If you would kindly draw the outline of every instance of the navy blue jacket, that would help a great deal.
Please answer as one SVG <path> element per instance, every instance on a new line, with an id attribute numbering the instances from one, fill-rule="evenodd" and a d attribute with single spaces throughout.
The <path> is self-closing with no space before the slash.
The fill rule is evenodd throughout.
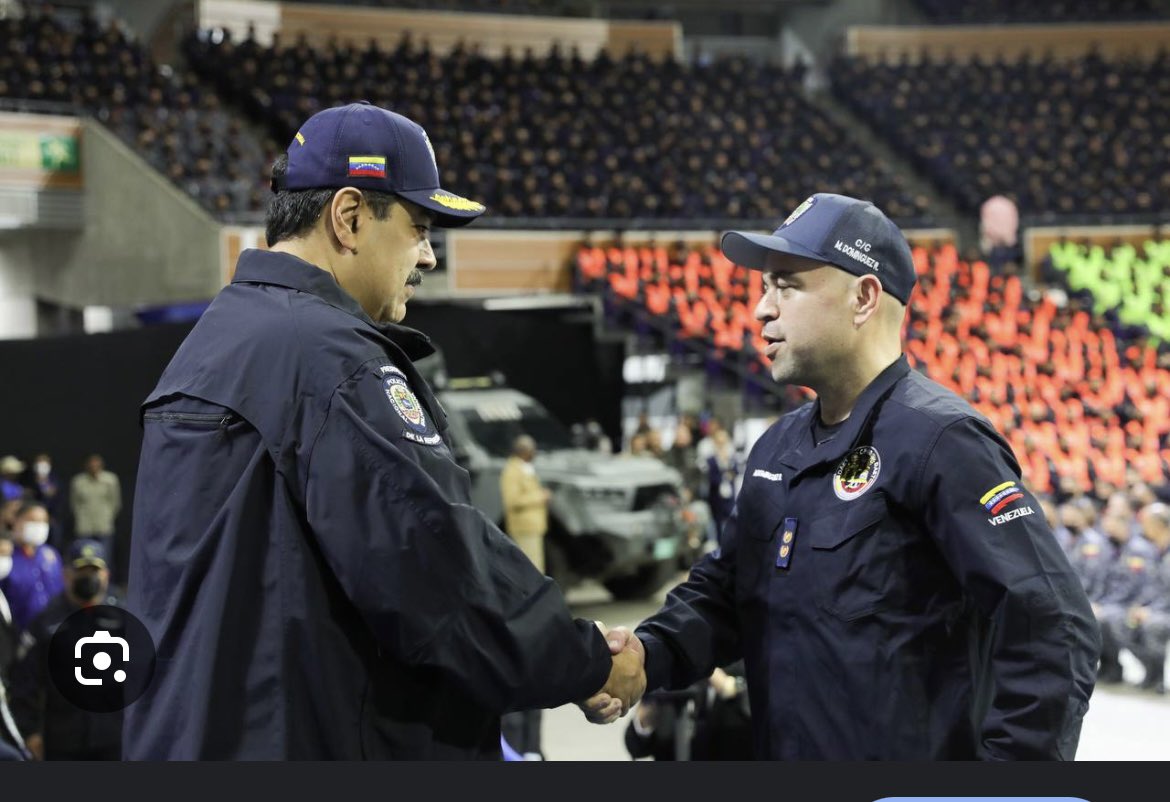
<path id="1" fill-rule="evenodd" d="M 646 645 L 649 688 L 681 688 L 738 657 L 745 659 L 757 757 L 777 759 L 1072 759 L 1094 682 L 1101 637 L 1084 592 L 1032 495 L 1021 485 L 1018 465 L 1005 441 L 963 400 L 916 372 L 901 357 L 870 384 L 833 440 L 816 447 L 812 433 L 816 401 L 782 418 L 759 439 L 749 457 L 736 509 L 721 535 L 720 548 L 693 567 L 689 580 L 671 592 L 663 609 L 636 630 Z"/>
<path id="2" fill-rule="evenodd" d="M 535 569 L 513 542 L 469 503 L 469 475 L 453 461 L 444 413 L 411 362 L 434 350 L 420 333 L 395 325 L 376 326 L 328 273 L 289 255 L 246 250 L 231 284 L 220 292 L 177 353 L 143 407 L 144 436 L 135 501 L 128 604 L 157 641 L 158 669 L 152 686 L 125 714 L 124 753 L 130 759 L 500 758 L 499 714 L 508 710 L 554 706 L 593 695 L 605 682 L 612 664 L 605 640 L 591 622 L 572 619 L 556 584 Z"/>

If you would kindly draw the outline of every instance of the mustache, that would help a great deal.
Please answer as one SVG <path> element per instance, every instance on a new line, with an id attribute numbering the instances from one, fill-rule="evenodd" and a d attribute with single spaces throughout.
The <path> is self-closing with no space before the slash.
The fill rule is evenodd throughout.
<path id="1" fill-rule="evenodd" d="M 415 269 L 408 278 L 406 282 L 407 286 L 417 286 L 421 284 L 423 280 L 423 275 L 421 271 L 417 269 Z"/>

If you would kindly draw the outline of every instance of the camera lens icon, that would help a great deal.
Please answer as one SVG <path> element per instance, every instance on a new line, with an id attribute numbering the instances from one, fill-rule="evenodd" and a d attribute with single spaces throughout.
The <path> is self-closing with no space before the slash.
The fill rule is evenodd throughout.
<path id="1" fill-rule="evenodd" d="M 62 622 L 50 640 L 48 660 L 49 675 L 54 685 L 64 698 L 79 709 L 101 713 L 120 711 L 139 699 L 151 683 L 157 662 L 155 646 L 145 626 L 126 610 L 116 605 L 98 605 L 76 611 Z"/>
<path id="2" fill-rule="evenodd" d="M 130 645 L 124 638 L 112 636 L 109 631 L 99 630 L 91 636 L 78 640 L 75 646 L 75 659 L 80 660 L 87 644 L 97 646 L 98 650 L 94 651 L 91 661 L 91 666 L 99 672 L 109 671 L 113 661 L 108 650 L 115 647 L 120 648 L 122 663 L 130 663 Z M 84 666 L 78 665 L 75 670 L 75 678 L 79 684 L 90 686 L 104 684 L 102 676 L 90 677 L 84 673 Z M 120 669 L 113 674 L 113 681 L 120 683 L 125 682 L 127 675 L 124 670 Z"/>

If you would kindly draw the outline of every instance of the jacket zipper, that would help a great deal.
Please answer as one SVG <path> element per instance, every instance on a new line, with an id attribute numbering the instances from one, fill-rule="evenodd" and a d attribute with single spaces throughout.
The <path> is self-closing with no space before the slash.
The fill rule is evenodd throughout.
<path id="1" fill-rule="evenodd" d="M 143 416 L 144 421 L 153 421 L 183 423 L 205 426 L 217 426 L 225 428 L 240 419 L 235 413 L 219 414 L 185 413 L 169 412 L 145 412 Z"/>

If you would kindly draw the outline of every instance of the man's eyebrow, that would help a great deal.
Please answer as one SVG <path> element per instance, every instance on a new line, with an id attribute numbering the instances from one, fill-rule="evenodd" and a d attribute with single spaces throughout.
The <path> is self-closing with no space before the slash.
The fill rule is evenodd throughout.
<path id="1" fill-rule="evenodd" d="M 795 272 L 783 270 L 769 270 L 764 273 L 764 277 L 775 283 L 779 281 L 783 281 L 787 283 L 801 283 Z"/>

